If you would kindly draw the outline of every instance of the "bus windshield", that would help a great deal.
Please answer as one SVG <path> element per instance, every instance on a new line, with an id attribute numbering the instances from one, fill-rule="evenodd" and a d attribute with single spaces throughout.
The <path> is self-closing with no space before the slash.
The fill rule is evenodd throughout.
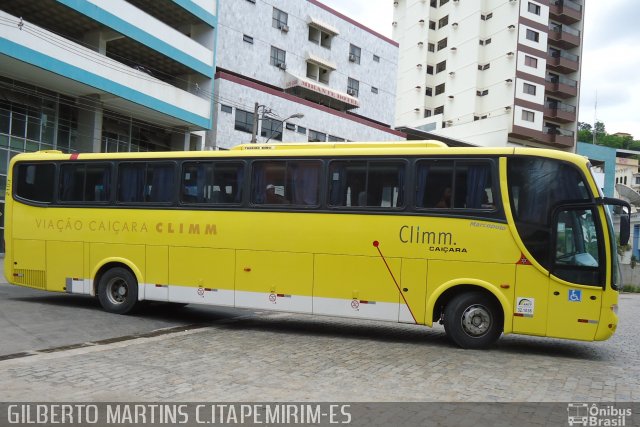
<path id="1" fill-rule="evenodd" d="M 509 194 L 513 216 L 522 241 L 533 256 L 543 266 L 549 270 L 551 262 L 551 241 L 552 233 L 550 213 L 560 204 L 570 202 L 585 203 L 593 200 L 578 169 L 571 165 L 554 159 L 535 157 L 516 157 L 508 160 Z"/>

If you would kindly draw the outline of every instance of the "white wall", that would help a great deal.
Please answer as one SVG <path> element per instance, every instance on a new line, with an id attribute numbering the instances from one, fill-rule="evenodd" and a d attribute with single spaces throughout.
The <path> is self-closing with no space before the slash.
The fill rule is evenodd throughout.
<path id="1" fill-rule="evenodd" d="M 318 108 L 279 97 L 261 90 L 231 81 L 220 78 L 215 80 L 215 89 L 221 103 L 233 107 L 233 113 L 222 112 L 220 104 L 216 104 L 216 120 L 217 124 L 216 147 L 221 148 L 229 148 L 242 143 L 249 143 L 251 139 L 251 134 L 234 129 L 236 109 L 239 108 L 253 113 L 255 101 L 267 106 L 284 118 L 296 113 L 301 113 L 305 116 L 300 119 L 291 119 L 290 122 L 307 128 L 307 134 L 302 134 L 285 128 L 283 136 L 283 142 L 308 142 L 308 129 L 310 129 L 354 141 L 395 141 L 403 139 L 397 133 L 383 130 L 355 121 L 351 119 L 330 113 Z M 258 142 L 262 142 L 266 139 L 260 136 L 258 130 Z"/>
<path id="2" fill-rule="evenodd" d="M 307 1 L 293 0 L 275 0 L 268 2 L 257 0 L 255 4 L 244 1 L 220 1 L 217 67 L 224 69 L 282 88 L 285 82 L 285 72 L 270 64 L 271 45 L 286 51 L 287 72 L 306 77 L 306 59 L 310 53 L 336 65 L 336 69 L 330 73 L 329 87 L 346 94 L 348 77 L 360 81 L 359 100 L 361 106 L 351 112 L 392 126 L 394 122 L 394 109 L 398 55 L 397 46 Z M 339 30 L 339 34 L 332 39 L 331 48 L 327 49 L 308 40 L 309 23 L 310 17 L 319 20 Z M 283 32 L 271 26 L 274 6 L 287 13 L 289 32 Z M 361 48 L 361 63 L 356 64 L 349 61 L 349 47 L 351 43 Z M 244 34 L 253 37 L 253 44 L 243 42 Z M 380 62 L 373 61 L 374 54 L 380 57 Z M 378 94 L 372 93 L 371 87 L 378 88 Z"/>

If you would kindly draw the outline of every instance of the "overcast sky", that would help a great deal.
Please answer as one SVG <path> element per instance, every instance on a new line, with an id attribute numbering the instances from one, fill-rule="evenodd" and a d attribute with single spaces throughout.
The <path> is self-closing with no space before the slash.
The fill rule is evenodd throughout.
<path id="1" fill-rule="evenodd" d="M 579 121 L 593 124 L 594 116 L 605 124 L 607 133 L 624 132 L 632 134 L 636 140 L 640 140 L 640 2 L 636 0 L 589 0 L 585 10 L 585 28 L 583 52 L 579 117 Z M 319 0 L 327 5 L 378 32 L 391 38 L 391 25 L 393 14 L 392 0 Z M 594 109 L 597 94 L 597 110 Z"/>

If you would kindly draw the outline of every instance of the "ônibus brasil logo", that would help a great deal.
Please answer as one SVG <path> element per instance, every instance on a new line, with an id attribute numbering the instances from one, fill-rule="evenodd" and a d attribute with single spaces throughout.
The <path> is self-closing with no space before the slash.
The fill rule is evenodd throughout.
<path id="1" fill-rule="evenodd" d="M 612 405 L 595 404 L 581 403 L 569 403 L 567 408 L 568 416 L 568 423 L 571 427 L 575 425 L 582 426 L 609 426 L 613 427 L 618 426 L 627 426 L 627 418 L 631 417 L 633 411 L 629 408 L 617 408 Z"/>

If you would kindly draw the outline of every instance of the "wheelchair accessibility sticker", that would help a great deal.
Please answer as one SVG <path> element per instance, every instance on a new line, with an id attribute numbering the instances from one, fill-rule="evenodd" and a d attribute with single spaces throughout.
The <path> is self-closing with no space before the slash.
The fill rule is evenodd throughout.
<path id="1" fill-rule="evenodd" d="M 568 300 L 571 302 L 581 302 L 581 290 L 574 289 L 570 289 L 568 295 Z"/>

